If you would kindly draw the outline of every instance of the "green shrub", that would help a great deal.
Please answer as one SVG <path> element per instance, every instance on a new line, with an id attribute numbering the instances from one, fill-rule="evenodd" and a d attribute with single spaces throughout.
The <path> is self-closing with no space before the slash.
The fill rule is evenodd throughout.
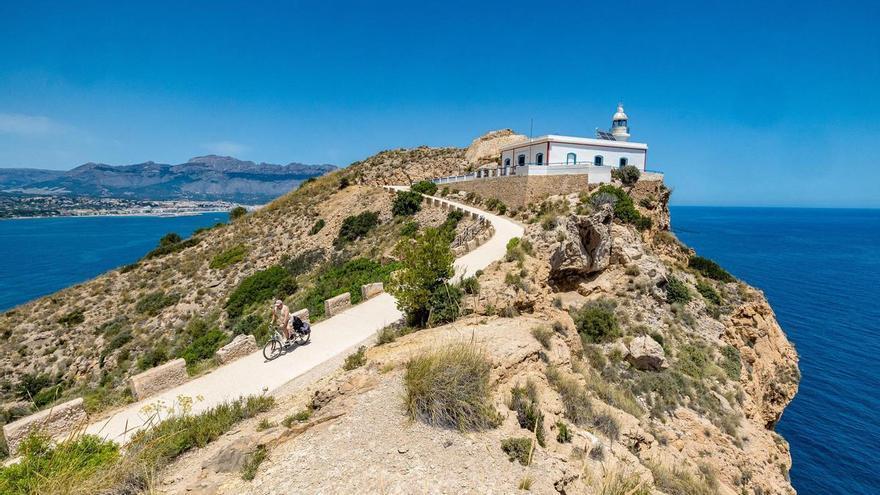
<path id="1" fill-rule="evenodd" d="M 183 240 L 181 236 L 177 233 L 171 232 L 163 236 L 159 241 L 158 247 L 162 248 L 163 247 L 167 247 L 178 243 Z"/>
<path id="2" fill-rule="evenodd" d="M 507 205 L 500 200 L 495 198 L 488 198 L 485 202 L 485 208 L 491 211 L 496 211 L 500 214 L 504 214 L 507 209 Z"/>
<path id="3" fill-rule="evenodd" d="M 241 473 L 241 478 L 246 481 L 250 481 L 254 479 L 257 471 L 261 463 L 264 461 L 267 456 L 267 449 L 265 445 L 260 444 L 255 447 L 255 449 L 247 455 Z"/>
<path id="4" fill-rule="evenodd" d="M 265 270 L 259 271 L 244 279 L 232 292 L 226 302 L 225 307 L 230 318 L 237 318 L 242 315 L 247 307 L 252 304 L 262 302 L 274 298 L 283 298 L 295 292 L 297 288 L 296 280 L 281 266 L 275 265 Z"/>
<path id="5" fill-rule="evenodd" d="M 517 461 L 524 466 L 528 465 L 530 453 L 532 448 L 532 438 L 520 437 L 515 438 L 510 438 L 502 440 L 501 448 L 508 456 L 510 462 Z"/>
<path id="6" fill-rule="evenodd" d="M 156 347 L 149 349 L 143 354 L 139 358 L 137 362 L 137 366 L 139 370 L 144 371 L 154 367 L 165 362 L 169 359 L 167 348 L 164 346 L 160 345 Z"/>
<path id="7" fill-rule="evenodd" d="M 309 231 L 309 236 L 314 235 L 321 231 L 325 225 L 326 223 L 324 219 L 320 218 L 313 225 Z"/>
<path id="8" fill-rule="evenodd" d="M 234 221 L 245 216 L 247 213 L 247 209 L 242 206 L 237 206 L 232 208 L 229 213 L 229 217 L 230 221 Z"/>
<path id="9" fill-rule="evenodd" d="M 607 342 L 616 339 L 622 335 L 620 328 L 614 313 L 614 304 L 607 300 L 600 300 L 586 303 L 579 309 L 573 312 L 572 315 L 576 327 L 583 340 L 588 343 L 596 343 Z"/>
<path id="10" fill-rule="evenodd" d="M 450 192 L 450 191 L 449 187 L 444 186 L 440 192 L 442 197 L 447 197 Z"/>
<path id="11" fill-rule="evenodd" d="M 333 244 L 339 249 L 348 242 L 352 242 L 361 238 L 368 234 L 379 222 L 379 215 L 375 212 L 368 211 L 352 216 L 350 216 L 344 219 L 337 237 Z"/>
<path id="12" fill-rule="evenodd" d="M 477 278 L 473 276 L 461 279 L 460 286 L 464 293 L 470 295 L 474 295 L 479 294 L 480 290 L 480 286 L 479 282 Z"/>
<path id="13" fill-rule="evenodd" d="M 595 204 L 599 202 L 599 198 L 606 198 L 607 202 L 611 202 L 609 198 L 614 197 L 613 206 L 614 214 L 616 218 L 625 223 L 633 224 L 638 230 L 643 230 L 651 226 L 650 219 L 642 216 L 635 207 L 631 196 L 621 189 L 617 187 L 606 184 L 600 186 L 591 198 L 591 202 Z M 646 220 L 641 219 L 646 218 Z"/>
<path id="14" fill-rule="evenodd" d="M 392 205 L 392 214 L 395 216 L 410 216 L 420 211 L 423 198 L 421 194 L 411 191 L 398 191 Z"/>
<path id="15" fill-rule="evenodd" d="M 404 379 L 406 393 L 405 408 L 410 418 L 422 421 L 430 425 L 457 429 L 461 431 L 472 430 L 481 430 L 497 426 L 499 419 L 498 414 L 491 405 L 490 388 L 491 364 L 484 354 L 471 345 L 463 344 L 453 344 L 436 351 L 422 354 L 411 359 L 407 364 Z"/>
<path id="16" fill-rule="evenodd" d="M 666 300 L 671 304 L 679 303 L 684 304 L 688 303 L 692 297 L 691 293 L 686 284 L 682 281 L 674 276 L 670 276 L 666 288 Z"/>
<path id="17" fill-rule="evenodd" d="M 259 314 L 251 313 L 235 321 L 232 327 L 232 335 L 254 335 L 257 345 L 261 346 L 268 341 L 270 331 L 265 321 Z"/>
<path id="18" fill-rule="evenodd" d="M 49 387 L 43 388 L 35 395 L 33 397 L 32 401 L 36 407 L 41 408 L 57 401 L 61 396 L 65 388 L 63 384 L 59 383 Z"/>
<path id="19" fill-rule="evenodd" d="M 446 282 L 454 275 L 453 266 L 454 256 L 447 239 L 438 228 L 427 228 L 413 239 L 404 239 L 399 242 L 395 250 L 402 267 L 389 282 L 388 291 L 398 299 L 398 307 L 403 311 L 410 325 L 421 327 L 432 321 L 448 320 L 451 308 L 457 309 L 461 294 L 460 290 L 454 289 Z"/>
<path id="20" fill-rule="evenodd" d="M 703 297 L 707 302 L 716 305 L 720 305 L 723 301 L 721 296 L 710 283 L 701 280 L 697 282 L 696 287 L 697 290 Z"/>
<path id="21" fill-rule="evenodd" d="M 144 258 L 148 259 L 173 253 L 196 245 L 202 240 L 199 238 L 195 238 L 195 237 L 184 240 L 176 233 L 168 233 L 160 239 L 159 243 L 157 248 L 147 253 Z"/>
<path id="22" fill-rule="evenodd" d="M 433 196 L 437 192 L 438 186 L 434 183 L 430 181 L 424 180 L 416 183 L 411 186 L 409 190 L 429 196 Z"/>
<path id="23" fill-rule="evenodd" d="M 730 379 L 738 381 L 741 375 L 741 357 L 740 352 L 736 347 L 729 345 L 722 348 L 722 360 L 721 367 Z"/>
<path id="24" fill-rule="evenodd" d="M 567 424 L 562 421 L 558 421 L 556 424 L 557 430 L 557 442 L 562 443 L 570 443 L 573 437 L 573 436 Z"/>
<path id="25" fill-rule="evenodd" d="M 67 327 L 75 326 L 81 324 L 85 321 L 84 310 L 80 309 L 76 309 L 59 318 L 58 323 Z"/>
<path id="26" fill-rule="evenodd" d="M 511 391 L 511 399 L 509 405 L 510 410 L 516 412 L 519 425 L 530 432 L 535 432 L 536 437 L 539 445 L 545 447 L 545 434 L 543 426 L 543 418 L 535 392 L 531 393 L 525 388 L 521 387 L 514 387 Z M 535 390 L 533 385 L 530 389 Z"/>
<path id="27" fill-rule="evenodd" d="M 390 274 L 399 268 L 400 264 L 395 262 L 384 264 L 364 258 L 355 258 L 343 264 L 329 264 L 322 268 L 314 278 L 312 286 L 304 292 L 301 298 L 297 299 L 298 304 L 308 308 L 312 317 L 320 317 L 324 315 L 324 300 L 346 292 L 350 294 L 352 304 L 356 304 L 362 300 L 361 285 L 374 282 L 388 282 Z"/>
<path id="28" fill-rule="evenodd" d="M 444 238 L 448 239 L 450 243 L 455 237 L 455 232 L 458 225 L 464 217 L 464 213 L 462 211 L 454 210 L 448 213 L 444 223 L 440 225 L 439 229 Z"/>
<path id="29" fill-rule="evenodd" d="M 21 458 L 18 463 L 0 468 L 0 493 L 11 495 L 32 495 L 54 493 L 78 493 L 68 489 L 73 485 L 87 480 L 115 463 L 120 457 L 119 447 L 113 441 L 106 441 L 92 435 L 84 435 L 53 445 L 48 437 L 32 435 L 23 441 L 20 447 Z"/>
<path id="30" fill-rule="evenodd" d="M 312 413 L 311 409 L 306 408 L 292 415 L 286 416 L 282 422 L 284 426 L 289 428 L 296 423 L 302 423 L 308 421 L 310 418 Z"/>
<path id="31" fill-rule="evenodd" d="M 612 175 L 621 181 L 625 186 L 632 186 L 639 180 L 641 173 L 637 167 L 631 165 L 627 165 L 617 169 L 612 169 Z"/>
<path id="32" fill-rule="evenodd" d="M 436 287 L 431 294 L 428 306 L 429 313 L 427 323 L 428 326 L 435 326 L 449 323 L 456 320 L 461 314 L 461 301 L 463 294 L 460 286 L 447 283 Z"/>
<path id="33" fill-rule="evenodd" d="M 416 221 L 411 221 L 406 223 L 401 227 L 400 231 L 400 235 L 404 237 L 414 237 L 418 233 L 419 227 L 419 223 Z"/>
<path id="34" fill-rule="evenodd" d="M 325 253 L 323 249 L 319 248 L 316 248 L 304 251 L 292 258 L 286 254 L 281 258 L 280 265 L 289 273 L 293 276 L 297 276 L 312 270 L 318 263 L 324 259 Z"/>
<path id="35" fill-rule="evenodd" d="M 223 269 L 244 260 L 248 250 L 246 246 L 242 244 L 238 244 L 216 255 L 211 261 L 208 268 L 215 269 Z"/>
<path id="36" fill-rule="evenodd" d="M 58 382 L 47 374 L 28 373 L 21 376 L 18 386 L 16 387 L 18 396 L 22 401 L 30 401 L 43 389 L 54 385 Z"/>
<path id="37" fill-rule="evenodd" d="M 678 368 L 684 373 L 696 379 L 702 379 L 706 377 L 711 361 L 709 354 L 705 347 L 700 346 L 693 344 L 685 344 L 679 349 L 678 360 Z"/>
<path id="38" fill-rule="evenodd" d="M 175 293 L 166 294 L 161 291 L 156 291 L 147 294 L 137 301 L 135 309 L 136 311 L 152 316 L 156 316 L 166 307 L 176 304 L 181 296 Z"/>
<path id="39" fill-rule="evenodd" d="M 688 266 L 707 277 L 723 282 L 732 282 L 736 280 L 732 275 L 715 262 L 713 260 L 699 256 L 691 256 L 688 262 Z"/>
<path id="40" fill-rule="evenodd" d="M 224 332 L 215 328 L 197 337 L 184 349 L 181 355 L 186 361 L 187 365 L 191 367 L 201 361 L 211 358 L 217 350 L 227 342 L 228 338 Z"/>
<path id="41" fill-rule="evenodd" d="M 346 188 L 350 185 L 350 181 L 348 177 L 342 177 L 339 182 L 338 189 L 341 190 Z"/>
<path id="42" fill-rule="evenodd" d="M 349 371 L 353 370 L 362 366 L 366 363 L 366 359 L 365 355 L 366 347 L 361 345 L 356 352 L 346 357 L 343 367 L 344 370 Z"/>

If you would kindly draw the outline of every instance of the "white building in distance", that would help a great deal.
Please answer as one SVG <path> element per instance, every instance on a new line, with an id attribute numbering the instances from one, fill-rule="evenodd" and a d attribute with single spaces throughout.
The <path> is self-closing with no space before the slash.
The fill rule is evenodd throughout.
<path id="1" fill-rule="evenodd" d="M 541 136 L 527 141 L 508 145 L 501 148 L 501 165 L 475 171 L 474 178 L 496 177 L 514 175 L 564 175 L 583 174 L 587 175 L 589 183 L 606 183 L 611 181 L 611 169 L 630 165 L 634 166 L 644 173 L 646 168 L 648 147 L 646 143 L 627 142 L 630 136 L 627 116 L 621 103 L 613 116 L 611 128 L 608 132 L 597 130 L 595 138 L 552 135 Z"/>

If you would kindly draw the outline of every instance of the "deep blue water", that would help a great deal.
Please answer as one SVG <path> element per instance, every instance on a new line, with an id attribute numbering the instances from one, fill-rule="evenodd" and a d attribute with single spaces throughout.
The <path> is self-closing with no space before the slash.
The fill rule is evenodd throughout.
<path id="1" fill-rule="evenodd" d="M 186 238 L 196 229 L 227 221 L 227 213 L 207 213 L 190 216 L 166 217 L 77 217 L 0 220 L 0 311 L 92 278 L 106 271 L 137 260 L 156 246 L 160 237 L 169 232 L 176 232 Z"/>
<path id="2" fill-rule="evenodd" d="M 880 210 L 745 208 L 672 207 L 672 227 L 681 240 L 703 255 L 714 259 L 736 276 L 765 291 L 783 329 L 799 351 L 802 377 L 799 392 L 785 412 L 776 430 L 790 442 L 793 457 L 792 480 L 800 495 L 880 493 L 880 365 L 880 218 Z"/>

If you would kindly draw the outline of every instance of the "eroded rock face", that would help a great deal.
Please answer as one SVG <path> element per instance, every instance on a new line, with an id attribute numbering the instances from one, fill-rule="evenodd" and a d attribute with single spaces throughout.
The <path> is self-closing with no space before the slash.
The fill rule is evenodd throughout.
<path id="1" fill-rule="evenodd" d="M 659 371 L 669 367 L 663 348 L 651 336 L 643 335 L 633 339 L 629 346 L 627 360 L 635 367 L 644 371 Z"/>
<path id="2" fill-rule="evenodd" d="M 606 205 L 596 212 L 585 216 L 571 215 L 561 220 L 556 232 L 562 232 L 562 239 L 555 247 L 550 257 L 550 280 L 554 283 L 565 283 L 605 269 L 610 263 L 612 243 L 611 231 L 613 215 L 611 207 Z"/>
<path id="3" fill-rule="evenodd" d="M 469 164 L 481 165 L 497 159 L 500 155 L 500 149 L 504 146 L 514 143 L 522 142 L 528 140 L 527 136 L 515 133 L 510 129 L 494 130 L 475 139 L 467 149 L 465 153 L 465 158 Z"/>

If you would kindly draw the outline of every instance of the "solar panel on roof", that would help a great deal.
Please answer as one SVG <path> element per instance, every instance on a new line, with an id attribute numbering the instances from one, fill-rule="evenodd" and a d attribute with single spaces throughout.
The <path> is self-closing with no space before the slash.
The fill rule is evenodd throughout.
<path id="1" fill-rule="evenodd" d="M 596 134 L 598 139 L 616 141 L 615 137 L 609 132 L 597 129 Z"/>

